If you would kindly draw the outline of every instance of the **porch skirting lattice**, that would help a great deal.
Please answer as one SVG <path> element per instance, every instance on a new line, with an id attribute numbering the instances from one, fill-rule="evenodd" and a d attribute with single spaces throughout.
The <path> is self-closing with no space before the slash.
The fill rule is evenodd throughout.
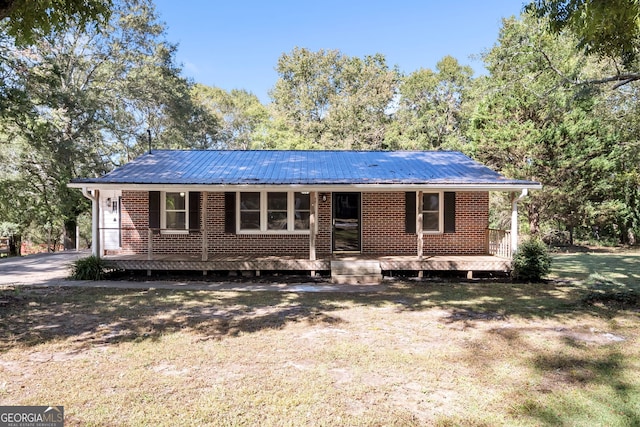
<path id="1" fill-rule="evenodd" d="M 201 256 L 179 255 L 164 255 L 154 254 L 151 259 L 144 255 L 117 255 L 104 257 L 106 261 L 115 268 L 126 270 L 219 271 L 331 271 L 331 260 L 356 261 L 369 260 L 379 262 L 382 271 L 509 271 L 511 261 L 507 258 L 489 255 L 469 256 L 452 255 L 432 256 L 425 256 L 421 259 L 416 256 L 335 255 L 315 260 L 311 260 L 302 256 L 275 256 L 261 257 L 237 255 L 210 255 L 206 261 L 201 260 Z"/>

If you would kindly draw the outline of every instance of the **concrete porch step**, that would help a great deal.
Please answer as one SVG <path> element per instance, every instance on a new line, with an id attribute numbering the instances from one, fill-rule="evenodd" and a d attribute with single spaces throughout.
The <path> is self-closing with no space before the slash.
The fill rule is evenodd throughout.
<path id="1" fill-rule="evenodd" d="M 331 271 L 332 283 L 341 284 L 377 284 L 382 282 L 382 271 L 379 261 L 371 260 L 331 260 Z"/>
<path id="2" fill-rule="evenodd" d="M 382 281 L 382 274 L 378 275 L 332 275 L 332 283 L 335 284 L 361 285 L 376 284 L 380 284 Z"/>

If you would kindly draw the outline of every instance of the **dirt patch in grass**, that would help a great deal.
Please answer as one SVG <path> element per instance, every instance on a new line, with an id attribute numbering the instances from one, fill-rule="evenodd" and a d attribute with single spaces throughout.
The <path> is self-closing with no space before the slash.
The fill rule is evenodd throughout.
<path id="1" fill-rule="evenodd" d="M 640 423 L 640 357 L 638 313 L 624 308 L 583 304 L 584 288 L 569 281 L 535 284 L 428 282 L 399 282 L 378 293 L 231 292 L 57 288 L 3 288 L 0 298 L 9 302 L 0 307 L 0 405 L 64 404 L 67 425 L 351 425 L 358 426 L 399 425 L 634 425 Z"/>

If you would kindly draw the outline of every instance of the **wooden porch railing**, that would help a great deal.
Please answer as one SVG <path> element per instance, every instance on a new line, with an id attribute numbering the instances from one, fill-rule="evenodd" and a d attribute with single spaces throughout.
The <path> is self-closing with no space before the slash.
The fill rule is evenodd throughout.
<path id="1" fill-rule="evenodd" d="M 507 230 L 487 229 L 487 241 L 488 253 L 491 255 L 497 256 L 505 258 L 511 258 L 511 232 Z"/>

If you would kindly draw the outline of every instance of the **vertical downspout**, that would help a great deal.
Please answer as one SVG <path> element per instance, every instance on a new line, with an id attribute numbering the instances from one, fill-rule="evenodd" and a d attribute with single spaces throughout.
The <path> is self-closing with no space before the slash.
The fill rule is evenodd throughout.
<path id="1" fill-rule="evenodd" d="M 99 190 L 95 189 L 93 190 L 93 194 L 89 193 L 86 187 L 82 187 L 82 195 L 92 201 L 92 255 L 97 258 L 101 258 L 101 252 L 100 248 L 101 246 L 99 228 Z"/>
<path id="2" fill-rule="evenodd" d="M 511 257 L 516 252 L 518 245 L 518 202 L 528 195 L 528 189 L 524 188 L 519 196 L 515 198 L 515 193 L 513 193 L 512 200 L 511 230 Z"/>

